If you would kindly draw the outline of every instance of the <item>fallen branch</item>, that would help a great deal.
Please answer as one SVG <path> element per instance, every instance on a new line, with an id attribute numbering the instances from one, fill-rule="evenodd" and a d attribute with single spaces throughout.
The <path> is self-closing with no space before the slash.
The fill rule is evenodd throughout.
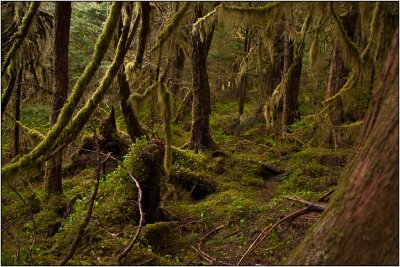
<path id="1" fill-rule="evenodd" d="M 243 255 L 237 264 L 238 265 L 242 264 L 241 263 L 248 254 L 252 252 L 255 248 L 259 246 L 263 240 L 267 237 L 269 233 L 279 225 L 284 222 L 290 219 L 294 219 L 298 217 L 299 216 L 306 214 L 310 212 L 324 212 L 322 211 L 326 208 L 324 205 L 318 204 L 313 203 L 300 198 L 301 197 L 295 196 L 291 197 L 289 196 L 285 196 L 284 198 L 304 204 L 306 207 L 299 210 L 297 210 L 287 215 L 283 218 L 281 219 L 273 225 L 265 228 L 262 231 L 253 242 L 247 250 Z"/>
<path id="2" fill-rule="evenodd" d="M 95 199 L 97 195 L 100 179 L 100 172 L 101 168 L 100 159 L 100 147 L 99 140 L 95 129 L 94 132 L 94 136 L 96 144 L 96 159 L 97 163 L 96 170 L 96 181 L 93 194 L 92 195 L 90 199 L 88 212 L 87 213 L 84 220 L 80 226 L 78 232 L 77 236 L 67 255 L 60 263 L 60 265 L 66 265 L 67 262 L 71 259 L 75 252 L 82 239 L 85 232 L 87 226 L 89 222 L 93 211 L 94 203 Z"/>
<path id="3" fill-rule="evenodd" d="M 291 196 L 284 196 L 286 199 L 299 202 L 303 204 L 308 208 L 310 212 L 314 211 L 319 212 L 323 212 L 326 207 L 325 205 L 318 204 L 307 201 L 297 196 L 289 197 Z"/>
<path id="4" fill-rule="evenodd" d="M 232 265 L 232 264 L 219 260 L 214 257 L 211 256 L 202 250 L 202 246 L 203 246 L 205 240 L 212 234 L 218 231 L 224 227 L 226 227 L 223 225 L 221 225 L 216 228 L 206 233 L 200 241 L 199 246 L 198 244 L 198 249 L 196 249 L 192 246 L 191 246 L 194 250 L 198 252 L 200 256 L 211 264 L 224 265 Z"/>

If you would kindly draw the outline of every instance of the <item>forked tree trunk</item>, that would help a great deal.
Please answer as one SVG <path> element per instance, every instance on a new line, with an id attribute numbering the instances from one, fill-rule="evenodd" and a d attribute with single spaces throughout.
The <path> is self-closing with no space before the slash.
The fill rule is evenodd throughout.
<path id="1" fill-rule="evenodd" d="M 57 2 L 55 8 L 55 20 L 54 51 L 53 68 L 54 68 L 53 91 L 54 94 L 53 99 L 53 103 L 51 119 L 51 126 L 53 126 L 57 121 L 60 111 L 64 105 L 65 101 L 67 97 L 69 84 L 68 65 L 69 40 L 71 11 L 71 2 Z M 62 194 L 62 151 L 48 161 L 45 178 L 45 191 L 47 195 Z"/>
<path id="2" fill-rule="evenodd" d="M 192 65 L 192 80 L 193 92 L 192 115 L 191 138 L 189 142 L 184 147 L 197 151 L 200 149 L 213 147 L 215 144 L 211 137 L 209 130 L 209 116 L 211 112 L 210 101 L 210 90 L 207 71 L 207 56 L 211 44 L 214 27 L 213 27 L 210 33 L 205 34 L 204 40 L 201 40 L 199 31 L 192 34 L 192 53 L 191 57 Z M 203 16 L 203 5 L 201 2 L 194 4 L 194 12 L 193 23 Z"/>
<path id="3" fill-rule="evenodd" d="M 399 139 L 398 130 L 398 103 L 399 99 L 398 84 L 398 29 L 396 30 L 391 47 L 388 51 L 378 86 L 375 92 L 361 132 L 357 140 L 355 150 L 342 175 L 343 180 L 332 199 L 329 206 L 315 227 L 307 235 L 287 263 L 291 265 L 399 265 L 399 202 L 398 143 Z"/>

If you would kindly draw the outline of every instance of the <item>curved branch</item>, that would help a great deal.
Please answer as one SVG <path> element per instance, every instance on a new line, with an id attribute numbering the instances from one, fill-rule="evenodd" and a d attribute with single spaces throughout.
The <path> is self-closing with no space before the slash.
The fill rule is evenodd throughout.
<path id="1" fill-rule="evenodd" d="M 21 26 L 19 28 L 18 32 L 13 36 L 17 38 L 17 40 L 13 45 L 8 53 L 7 52 L 6 58 L 2 66 L 1 75 L 2 78 L 11 61 L 17 51 L 20 47 L 28 33 L 28 31 L 33 21 L 33 19 L 39 7 L 41 2 L 37 2 L 35 1 L 33 2 L 32 2 L 28 11 L 25 15 L 22 22 Z"/>

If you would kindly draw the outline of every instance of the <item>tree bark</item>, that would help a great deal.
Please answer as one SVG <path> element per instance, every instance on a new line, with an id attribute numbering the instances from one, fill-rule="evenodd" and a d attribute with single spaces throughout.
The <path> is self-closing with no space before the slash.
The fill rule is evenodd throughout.
<path id="1" fill-rule="evenodd" d="M 398 142 L 399 138 L 398 131 L 398 103 L 399 99 L 398 84 L 398 28 L 393 38 L 391 47 L 388 51 L 378 86 L 374 94 L 369 111 L 367 113 L 364 126 L 357 140 L 355 150 L 342 175 L 343 180 L 333 197 L 328 208 L 314 228 L 306 237 L 289 260 L 288 265 L 399 265 L 399 203 Z"/>
<path id="2" fill-rule="evenodd" d="M 54 50 L 53 69 L 54 67 L 53 92 L 53 102 L 51 120 L 51 128 L 57 121 L 60 111 L 63 107 L 67 97 L 69 84 L 68 65 L 69 38 L 71 13 L 71 2 L 57 2 L 55 7 Z M 62 194 L 62 151 L 61 151 L 48 161 L 45 178 L 45 191 L 47 195 Z"/>
<path id="3" fill-rule="evenodd" d="M 132 142 L 136 142 L 136 138 L 146 135 L 133 109 L 128 100 L 130 95 L 130 90 L 126 75 L 124 66 L 123 66 L 118 75 L 119 92 L 121 108 L 124 118 L 126 124 L 127 130 Z"/>
<path id="4" fill-rule="evenodd" d="M 347 77 L 349 73 L 349 69 L 345 67 L 343 58 L 342 51 L 337 45 L 333 51 L 328 81 L 326 99 L 336 95 L 346 82 Z M 354 35 L 358 17 L 358 13 L 353 11 L 347 15 L 342 18 L 342 22 L 345 30 L 350 39 L 354 41 Z M 335 109 L 329 112 L 329 116 L 330 120 L 333 125 L 338 125 L 342 124 L 343 120 L 343 106 L 342 102 L 339 97 L 336 102 Z"/>
<path id="5" fill-rule="evenodd" d="M 20 122 L 20 108 L 21 110 L 20 103 L 21 98 L 22 82 L 23 70 L 21 60 L 17 76 L 17 82 L 15 98 L 15 120 Z M 19 136 L 20 138 L 19 129 L 19 124 L 16 122 L 14 128 L 14 157 L 20 154 L 20 146 Z"/>
<path id="6" fill-rule="evenodd" d="M 183 49 L 181 48 L 179 44 L 175 44 L 175 56 L 172 65 L 171 76 L 171 80 L 169 86 L 169 87 L 174 98 L 173 102 L 174 114 L 176 111 L 176 102 L 178 95 L 180 92 L 182 77 L 182 75 L 184 67 L 185 57 Z"/>
<path id="7" fill-rule="evenodd" d="M 246 93 L 247 77 L 246 73 L 244 73 L 240 80 L 239 89 L 239 115 L 243 115 L 244 110 L 244 106 L 246 98 Z M 250 48 L 250 39 L 249 26 L 247 26 L 245 32 L 245 37 L 243 50 L 246 55 L 249 52 Z"/>
<path id="8" fill-rule="evenodd" d="M 296 59 L 294 61 L 294 42 L 290 39 L 289 35 L 289 31 L 291 27 L 290 20 L 286 17 L 285 24 L 286 28 L 284 38 L 284 65 L 283 70 L 285 74 L 293 63 L 294 65 L 292 72 L 287 82 L 283 97 L 282 129 L 283 132 L 286 132 L 288 127 L 297 119 L 300 117 L 298 111 L 298 96 L 299 92 L 300 80 L 302 65 L 302 60 L 304 48 L 304 44 L 299 43 L 298 55 L 296 55 Z"/>
<path id="9" fill-rule="evenodd" d="M 201 149 L 213 147 L 215 144 L 211 137 L 209 130 L 209 116 L 211 112 L 210 101 L 210 90 L 207 71 L 207 56 L 211 44 L 214 28 L 213 26 L 211 32 L 206 34 L 203 41 L 201 40 L 199 32 L 193 32 L 191 41 L 192 49 L 191 59 L 192 63 L 192 80 L 193 92 L 192 115 L 191 138 L 189 142 L 184 147 L 197 151 Z M 197 21 L 197 19 L 203 17 L 203 5 L 201 2 L 194 4 L 194 13 L 193 22 Z"/>

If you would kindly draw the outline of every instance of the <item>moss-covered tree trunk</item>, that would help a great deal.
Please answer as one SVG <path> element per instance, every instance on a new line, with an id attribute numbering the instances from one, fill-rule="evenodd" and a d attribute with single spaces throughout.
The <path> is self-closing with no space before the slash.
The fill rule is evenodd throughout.
<path id="1" fill-rule="evenodd" d="M 342 182 L 338 187 L 327 209 L 313 230 L 307 234 L 306 238 L 287 262 L 291 265 L 399 265 L 399 202 L 398 143 L 399 139 L 398 108 L 399 95 L 398 88 L 398 29 L 393 39 L 391 48 L 388 52 L 379 82 L 365 119 L 364 126 L 357 140 L 354 153 L 342 174 Z"/>
<path id="2" fill-rule="evenodd" d="M 126 75 L 124 65 L 117 76 L 119 88 L 120 102 L 121 108 L 123 115 L 127 128 L 128 133 L 132 141 L 135 142 L 138 137 L 145 135 L 145 133 L 132 107 L 129 102 L 130 90 Z"/>
<path id="3" fill-rule="evenodd" d="M 342 51 L 338 46 L 335 46 L 333 50 L 330 69 L 327 88 L 326 99 L 336 95 L 346 82 L 347 77 L 349 73 L 349 69 L 345 67 L 344 62 Z M 358 13 L 355 12 L 353 7 L 352 11 L 341 19 L 345 30 L 350 39 L 354 41 L 354 35 L 358 17 Z M 329 117 L 333 125 L 340 125 L 343 121 L 343 105 L 341 99 L 337 98 L 334 109 L 329 113 Z"/>
<path id="4" fill-rule="evenodd" d="M 69 84 L 68 66 L 69 66 L 68 60 L 69 42 L 71 11 L 71 2 L 56 2 L 55 11 L 54 46 L 53 69 L 54 69 L 53 88 L 53 101 L 51 119 L 51 127 L 57 122 L 58 117 L 67 97 Z M 48 161 L 45 178 L 45 191 L 47 195 L 62 194 L 62 151 L 61 151 Z"/>
<path id="5" fill-rule="evenodd" d="M 117 79 L 119 88 L 120 104 L 124 119 L 127 129 L 129 135 L 133 143 L 135 142 L 138 137 L 145 135 L 145 132 L 141 126 L 136 114 L 134 110 L 129 101 L 129 98 L 131 93 L 129 83 L 125 71 L 125 67 L 122 63 L 122 67 L 117 75 Z M 142 63 L 142 59 L 144 52 L 145 45 L 146 43 L 139 40 L 140 45 L 143 48 L 138 48 L 136 57 L 135 62 L 135 68 L 139 68 Z M 115 47 L 117 47 L 119 39 L 122 33 L 123 22 L 121 17 L 120 19 L 118 33 L 115 39 Z M 146 19 L 144 21 L 142 18 L 142 24 L 144 23 L 148 24 L 149 22 L 148 14 L 147 5 L 141 6 L 141 7 L 145 14 Z M 147 33 L 143 34 L 146 42 Z M 148 28 L 147 24 L 144 28 Z"/>
<path id="6" fill-rule="evenodd" d="M 193 32 L 191 41 L 192 49 L 191 59 L 192 63 L 192 81 L 193 93 L 192 114 L 191 137 L 190 141 L 186 145 L 185 147 L 197 151 L 200 149 L 212 147 L 215 144 L 211 137 L 209 129 L 209 116 L 211 112 L 210 101 L 210 89 L 207 71 L 207 56 L 211 44 L 214 28 L 213 26 L 211 31 L 205 34 L 203 40 L 200 36 L 200 32 Z M 194 4 L 194 11 L 193 22 L 195 22 L 204 15 L 203 12 L 203 3 L 199 2 L 199 3 Z"/>
<path id="7" fill-rule="evenodd" d="M 291 39 L 289 33 L 292 27 L 290 19 L 287 18 L 285 22 L 284 49 L 284 73 L 286 73 L 289 69 L 292 64 L 294 65 L 290 76 L 287 82 L 283 97 L 282 129 L 283 132 L 287 131 L 287 127 L 292 124 L 295 120 L 299 118 L 298 105 L 298 98 L 302 65 L 302 60 L 304 48 L 304 44 L 299 44 L 299 49 L 297 49 L 298 53 L 294 61 L 294 43 Z"/>
<path id="8" fill-rule="evenodd" d="M 244 111 L 244 106 L 246 98 L 247 74 L 243 74 L 243 76 L 240 80 L 239 89 L 239 115 L 243 115 Z M 245 30 L 245 37 L 244 42 L 243 51 L 246 55 L 249 52 L 250 48 L 250 30 L 248 25 Z"/>
<path id="9" fill-rule="evenodd" d="M 22 61 L 20 61 L 20 64 L 17 76 L 17 82 L 15 96 L 15 112 L 14 116 L 15 120 L 20 122 L 21 98 L 22 82 L 23 72 Z M 19 124 L 15 121 L 14 132 L 14 157 L 20 154 L 20 141 Z"/>
<path id="10" fill-rule="evenodd" d="M 15 85 L 17 76 L 16 72 L 15 65 L 16 64 L 12 63 L 11 64 L 9 67 L 8 73 L 10 77 L 6 88 L 3 90 L 1 100 L 1 118 L 3 118 L 4 113 L 5 115 L 6 108 L 8 104 L 14 90 Z"/>
<path id="11" fill-rule="evenodd" d="M 262 106 L 265 104 L 265 100 L 271 96 L 274 90 L 281 80 L 282 78 L 283 63 L 284 45 L 283 34 L 284 26 L 281 22 L 274 39 L 272 60 L 268 66 L 264 75 L 263 76 L 263 85 L 261 93 Z"/>

